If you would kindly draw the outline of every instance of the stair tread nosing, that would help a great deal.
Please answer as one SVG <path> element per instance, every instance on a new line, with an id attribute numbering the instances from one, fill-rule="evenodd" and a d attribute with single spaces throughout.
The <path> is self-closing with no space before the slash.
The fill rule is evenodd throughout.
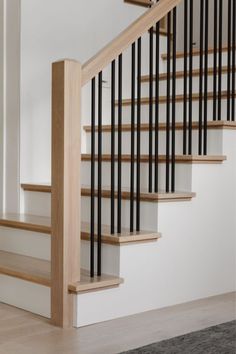
<path id="1" fill-rule="evenodd" d="M 146 190 L 142 190 L 140 196 L 141 201 L 151 202 L 174 201 L 188 201 L 195 197 L 197 193 L 189 192 L 183 192 L 179 191 L 172 193 L 167 193 L 163 191 L 156 193 L 150 193 Z M 51 193 L 51 187 L 49 184 L 46 191 L 44 184 L 42 190 L 40 184 L 22 184 L 21 186 L 24 191 Z M 90 187 L 86 186 L 81 186 L 81 196 L 87 197 L 91 195 Z M 102 198 L 111 198 L 111 192 L 109 188 L 104 187 L 102 190 Z M 128 189 L 122 189 L 122 199 L 126 200 L 130 199 L 130 193 Z M 117 198 L 117 193 L 115 193 L 115 197 Z M 95 195 L 98 193 L 95 191 Z M 133 196 L 136 198 L 136 195 Z"/>
<path id="2" fill-rule="evenodd" d="M 51 262 L 44 260 L 31 257 L 3 251 L 0 251 L 0 274 L 3 275 L 8 276 L 48 287 L 52 286 L 51 285 Z M 93 279 L 91 279 L 87 270 L 81 269 L 81 280 L 77 282 L 68 285 L 68 291 L 74 293 L 78 293 L 88 291 L 94 291 L 103 288 L 108 288 L 120 285 L 123 281 L 123 279 L 117 276 L 113 276 L 104 274 L 100 277 L 96 277 Z"/>
<path id="3" fill-rule="evenodd" d="M 189 164 L 194 164 L 199 163 L 197 164 L 216 163 L 221 163 L 226 160 L 226 156 L 222 155 L 176 155 L 175 158 L 176 163 Z M 127 163 L 131 162 L 131 155 L 129 154 L 122 154 L 121 158 L 122 162 L 127 162 Z M 140 162 L 143 163 L 148 163 L 149 161 L 149 155 L 143 153 L 140 157 Z M 103 154 L 102 157 L 102 161 L 105 162 L 110 162 L 111 160 L 111 155 L 109 154 Z M 91 161 L 91 154 L 82 154 L 82 161 Z M 166 155 L 159 155 L 158 158 L 158 162 L 161 163 L 165 163 L 166 161 Z M 118 159 L 118 155 L 115 155 L 115 161 L 119 160 Z M 153 156 L 152 158 L 153 164 L 155 161 L 155 156 Z M 95 159 L 97 162 L 98 158 L 98 155 L 95 155 Z M 171 157 L 170 155 L 169 160 L 171 163 Z M 137 160 L 137 156 L 135 156 L 134 159 Z"/>
<path id="4" fill-rule="evenodd" d="M 0 218 L 0 226 L 19 229 L 29 231 L 51 234 L 51 218 L 31 215 L 15 214 L 6 214 Z M 102 243 L 105 243 L 115 245 L 119 245 L 131 243 L 151 241 L 155 241 L 162 237 L 160 233 L 154 231 L 150 231 L 142 230 L 138 232 L 131 232 L 127 229 L 123 228 L 120 234 L 114 233 L 116 234 L 110 234 L 110 227 L 106 225 L 102 225 Z M 90 224 L 86 222 L 81 222 L 81 240 L 90 240 Z M 96 233 L 96 224 L 95 227 L 95 240 L 97 236 Z"/>
<path id="5" fill-rule="evenodd" d="M 232 129 L 232 130 L 236 129 L 236 122 L 228 121 L 220 120 L 222 121 L 215 120 L 217 121 L 208 121 L 207 124 L 208 129 Z M 122 131 L 125 132 L 130 132 L 131 130 L 131 124 L 122 124 Z M 149 131 L 149 123 L 142 123 L 140 127 L 141 132 L 142 131 Z M 113 127 L 109 124 L 102 126 L 102 131 L 105 132 L 111 132 L 112 128 Z M 184 126 L 183 122 L 176 122 L 175 126 L 176 130 L 182 130 Z M 82 128 L 86 131 L 84 132 L 90 133 L 91 131 L 91 125 L 87 125 Z M 166 130 L 166 123 L 159 123 L 159 130 Z M 193 129 L 197 129 L 199 128 L 199 124 L 197 121 L 193 121 L 192 126 Z M 118 131 L 118 125 L 115 125 L 115 131 Z M 98 126 L 96 126 L 94 131 L 98 131 Z M 135 130 L 137 130 L 137 125 L 135 125 Z M 153 130 L 155 130 L 155 125 L 153 125 Z M 170 124 L 170 129 L 172 129 L 172 127 Z M 188 124 L 187 127 L 188 129 Z"/>
<path id="6" fill-rule="evenodd" d="M 177 79 L 184 78 L 184 71 L 180 70 L 181 71 L 176 71 L 175 78 Z M 167 80 L 167 73 L 160 73 L 159 76 L 159 81 L 163 81 Z M 141 77 L 141 82 L 145 83 L 150 81 L 150 77 L 149 75 L 145 75 Z M 200 74 L 200 69 L 194 69 L 192 72 L 193 77 L 199 76 Z M 215 75 L 214 74 L 214 68 L 208 68 L 207 72 L 209 76 Z M 224 74 L 228 73 L 228 68 L 227 66 L 223 66 L 222 69 L 222 74 Z M 157 80 L 154 74 L 153 81 Z M 219 69 L 218 67 L 216 71 L 218 75 Z M 171 79 L 173 77 L 172 72 L 170 75 Z M 187 76 L 189 76 L 189 70 L 187 73 Z M 203 73 L 204 75 L 205 71 L 203 68 Z M 231 72 L 232 70 L 232 66 L 230 70 Z"/>
<path id="7" fill-rule="evenodd" d="M 129 98 L 122 100 L 122 105 L 125 106 L 129 106 L 132 104 L 132 100 Z M 141 100 L 141 105 L 148 105 L 150 100 L 149 97 L 142 97 Z M 183 94 L 179 94 L 177 95 L 176 96 L 176 102 L 183 102 L 184 98 L 184 96 Z M 165 96 L 160 96 L 159 99 L 159 104 L 165 104 L 167 101 L 167 97 Z M 199 99 L 199 93 L 193 93 L 192 97 L 192 101 L 198 101 Z M 221 94 L 221 99 L 227 99 L 228 95 L 227 91 L 222 91 Z M 207 97 L 208 100 L 212 100 L 214 96 L 214 93 L 212 92 L 208 92 Z M 115 105 L 118 106 L 118 102 L 116 99 Z M 155 97 L 153 97 L 153 105 L 155 102 Z M 187 97 L 187 100 L 189 100 L 189 94 Z M 172 101 L 172 97 L 170 97 L 170 102 Z M 218 92 L 216 95 L 217 99 L 218 97 Z M 230 93 L 230 97 L 232 97 L 232 93 Z M 135 100 L 135 104 L 137 104 L 137 100 Z M 236 98 L 236 94 L 235 92 L 235 96 Z"/>
<path id="8" fill-rule="evenodd" d="M 176 53 L 176 58 L 184 58 L 185 54 L 183 51 L 181 51 Z M 200 50 L 198 48 L 194 48 L 193 51 L 193 56 L 197 56 L 200 55 Z M 213 54 L 214 52 L 214 48 L 209 48 L 207 52 L 209 53 L 207 54 Z M 163 60 L 167 60 L 167 53 L 162 54 L 161 56 Z M 228 47 L 226 46 L 225 45 L 222 49 L 222 52 L 226 52 L 228 51 Z M 187 56 L 191 55 L 190 54 L 188 51 Z M 219 51 L 218 47 L 217 49 L 217 53 Z M 203 51 L 203 54 L 205 54 L 205 51 Z"/>
<path id="9" fill-rule="evenodd" d="M 11 214 L 8 213 L 0 215 L 0 226 L 13 228 L 42 233 L 49 234 L 51 233 L 51 219 L 48 217 L 37 216 L 33 215 L 21 214 Z"/>

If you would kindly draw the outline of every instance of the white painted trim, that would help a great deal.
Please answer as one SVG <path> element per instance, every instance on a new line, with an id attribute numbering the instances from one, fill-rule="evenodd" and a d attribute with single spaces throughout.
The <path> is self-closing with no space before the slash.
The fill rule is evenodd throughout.
<path id="1" fill-rule="evenodd" d="M 5 108 L 4 101 L 5 101 L 4 97 L 5 91 L 4 87 L 5 83 L 4 76 L 4 71 L 5 73 L 4 66 L 5 61 L 4 58 L 5 49 L 4 47 L 5 43 L 4 14 L 4 0 L 0 0 L 0 209 L 1 213 L 3 211 L 4 199 L 3 190 L 4 192 L 4 179 L 3 174 L 4 168 L 4 152 L 3 154 L 4 148 L 4 130 L 3 132 L 4 126 L 4 106 Z"/>
<path id="2" fill-rule="evenodd" d="M 1 50 L 0 65 L 1 74 L 0 75 L 1 82 L 0 95 L 0 132 L 1 136 L 0 149 L 0 167 L 1 171 L 0 182 L 0 205 L 1 211 L 12 212 L 19 212 L 20 188 L 19 159 L 20 153 L 20 0 L 0 0 L 0 24 L 1 28 L 0 41 Z"/>

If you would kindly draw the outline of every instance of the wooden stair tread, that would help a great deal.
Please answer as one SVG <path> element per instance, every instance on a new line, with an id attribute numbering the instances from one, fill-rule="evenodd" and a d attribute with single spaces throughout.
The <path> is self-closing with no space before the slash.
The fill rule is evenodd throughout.
<path id="1" fill-rule="evenodd" d="M 198 164 L 203 163 L 221 163 L 226 160 L 226 156 L 221 155 L 176 155 L 175 157 L 176 163 L 187 163 L 191 164 L 198 163 Z M 121 158 L 122 162 L 131 162 L 131 155 L 129 154 L 122 154 Z M 140 158 L 140 162 L 143 163 L 148 163 L 149 161 L 149 155 L 141 155 Z M 102 157 L 102 161 L 106 162 L 110 162 L 111 160 L 111 155 L 109 154 L 103 154 Z M 91 161 L 91 155 L 89 154 L 82 154 L 82 161 Z M 164 155 L 159 155 L 159 160 L 158 158 L 159 163 L 165 163 L 166 161 L 166 156 Z M 119 160 L 118 159 L 118 155 L 115 155 L 115 161 Z M 95 160 L 97 160 L 99 156 L 95 155 Z M 154 163 L 155 161 L 155 157 L 154 155 L 152 159 Z M 135 160 L 136 162 L 137 158 L 135 155 Z M 171 155 L 170 157 L 170 162 L 171 160 Z"/>
<path id="2" fill-rule="evenodd" d="M 172 201 L 183 200 L 181 201 L 190 200 L 197 195 L 196 194 L 191 192 L 183 192 L 167 193 L 163 192 L 155 193 L 148 193 L 148 191 L 141 191 L 140 200 L 143 201 L 151 202 L 166 201 Z M 39 184 L 23 184 L 22 187 L 24 191 L 45 192 L 45 191 L 44 187 L 41 191 L 41 185 Z M 81 195 L 86 197 L 91 195 L 90 194 L 90 188 L 86 186 L 82 186 L 81 191 Z M 105 198 L 110 198 L 111 194 L 110 189 L 106 188 L 103 188 L 102 193 L 102 197 Z M 123 189 L 122 194 L 122 199 L 126 200 L 130 198 L 130 193 L 128 189 Z M 51 188 L 48 184 L 47 193 L 51 193 Z M 115 197 L 117 198 L 117 193 L 115 193 Z M 97 191 L 95 191 L 96 195 Z"/>
<path id="3" fill-rule="evenodd" d="M 32 231 L 44 233 L 51 234 L 51 219 L 47 217 L 40 217 L 31 215 L 15 214 L 5 214 L 0 221 L 0 226 L 14 228 L 28 231 Z M 135 242 L 142 242 L 147 241 L 156 240 L 161 237 L 160 233 L 148 231 L 143 231 L 130 233 L 128 229 L 122 229 L 121 235 L 116 233 L 114 235 L 110 233 L 110 229 L 107 225 L 102 225 L 102 243 L 118 245 Z M 90 224 L 82 221 L 81 226 L 81 240 L 90 240 Z M 95 238 L 96 236 L 96 224 L 95 226 Z"/>
<path id="4" fill-rule="evenodd" d="M 33 283 L 49 287 L 51 286 L 51 262 L 44 260 L 31 257 L 3 251 L 0 251 L 0 274 L 12 277 Z M 115 276 L 105 275 L 91 279 L 88 271 L 81 269 L 81 280 L 75 283 L 68 286 L 68 290 L 74 293 L 78 293 L 86 291 L 94 291 L 99 289 L 117 286 L 123 282 L 123 279 Z"/>
<path id="5" fill-rule="evenodd" d="M 106 288 L 116 287 L 123 283 L 123 279 L 117 276 L 114 276 L 103 274 L 99 277 L 98 276 L 94 276 L 94 278 L 91 278 L 89 272 L 85 270 L 81 270 L 81 280 L 78 282 L 69 285 L 68 289 L 70 293 L 78 294 L 79 293 L 92 291 L 105 289 Z"/>
<path id="6" fill-rule="evenodd" d="M 125 3 L 127 3 L 140 6 L 145 7 L 150 7 L 155 3 L 151 0 L 124 0 Z"/>
<path id="7" fill-rule="evenodd" d="M 236 122 L 226 121 L 211 121 L 207 122 L 208 129 L 232 129 L 232 130 L 236 129 Z M 128 131 L 127 132 L 131 131 L 131 125 L 129 124 L 122 124 L 122 131 L 124 132 Z M 149 131 L 149 124 L 147 123 L 142 123 L 140 129 L 141 127 L 141 131 Z M 102 131 L 105 132 L 111 132 L 111 125 L 103 125 L 102 127 Z M 176 122 L 176 130 L 182 130 L 183 128 L 183 123 L 181 122 Z M 166 123 L 159 123 L 159 130 L 166 130 Z M 91 126 L 86 125 L 82 128 L 86 131 L 84 132 L 90 133 L 91 131 Z M 197 121 L 192 122 L 192 128 L 197 130 L 199 126 Z M 118 125 L 116 125 L 114 130 L 118 131 Z M 98 131 L 98 126 L 96 126 L 94 130 Z M 137 130 L 137 125 L 135 125 L 135 130 Z M 153 124 L 153 129 L 154 131 L 155 127 Z M 170 124 L 170 128 L 172 128 L 171 126 Z"/>
<path id="8" fill-rule="evenodd" d="M 52 233 L 51 232 L 51 222 L 50 218 L 38 216 L 23 214 L 12 214 L 6 213 L 8 214 L 2 214 L 0 217 L 0 226 L 14 228 L 30 231 L 48 234 Z"/>
<path id="9" fill-rule="evenodd" d="M 177 71 L 175 77 L 175 78 L 179 79 L 184 77 L 184 71 Z M 141 77 L 141 82 L 145 83 L 150 81 L 149 78 L 151 76 L 147 75 L 145 75 Z M 167 73 L 161 73 L 159 76 L 159 80 L 162 81 L 168 80 L 167 79 Z M 200 74 L 200 70 L 198 69 L 194 69 L 192 75 L 193 73 L 193 77 L 199 76 Z M 209 76 L 212 76 L 214 73 L 214 68 L 208 68 L 207 72 Z M 228 68 L 227 66 L 223 66 L 222 69 L 222 74 L 224 74 L 228 72 Z M 154 74 L 153 81 L 157 80 Z M 173 77 L 172 72 L 170 75 L 171 79 Z M 187 73 L 187 76 L 189 76 L 189 70 Z M 205 70 L 203 70 L 203 73 L 205 73 Z M 218 68 L 217 70 L 217 75 L 218 73 Z M 231 70 L 232 72 L 232 67 Z"/>
<path id="10" fill-rule="evenodd" d="M 143 201 L 150 202 L 154 202 L 181 201 L 188 201 L 192 199 L 192 198 L 196 196 L 196 194 L 191 192 L 183 192 L 165 193 L 167 192 L 150 193 L 147 191 L 143 190 L 140 194 L 140 200 Z M 91 191 L 90 187 L 82 186 L 81 191 L 82 196 L 87 197 L 91 196 Z M 123 201 L 124 200 L 129 200 L 130 198 L 130 192 L 128 188 L 122 188 L 122 193 L 121 193 Z M 111 192 L 109 188 L 107 188 L 103 187 L 102 192 L 102 194 L 101 192 L 103 198 L 110 198 L 111 196 Z M 95 190 L 95 196 L 97 196 L 97 190 Z M 115 192 L 115 198 L 117 198 L 117 192 Z M 136 199 L 136 193 L 133 198 Z"/>
<path id="11" fill-rule="evenodd" d="M 123 99 L 122 101 L 122 105 L 125 106 L 130 106 L 132 102 L 132 100 L 130 99 Z M 141 105 L 148 105 L 149 103 L 149 97 L 145 97 L 141 98 Z M 164 104 L 168 101 L 167 100 L 166 96 L 160 96 L 159 99 L 159 104 Z M 184 95 L 180 94 L 179 94 L 177 95 L 176 96 L 176 102 L 182 102 L 184 99 Z M 198 101 L 199 99 L 199 93 L 193 93 L 192 98 L 193 101 Z M 228 91 L 222 91 L 221 94 L 221 99 L 226 99 L 228 95 L 227 92 Z M 213 98 L 213 92 L 208 92 L 207 96 L 208 100 L 214 99 Z M 153 97 L 153 105 L 155 102 L 155 97 Z M 189 100 L 189 94 L 187 97 L 187 100 Z M 115 104 L 118 105 L 118 101 L 116 101 Z M 172 97 L 170 97 L 170 101 L 172 101 Z M 135 100 L 135 104 L 137 104 L 137 100 Z M 229 95 L 232 96 L 232 94 Z M 218 98 L 218 93 L 217 96 Z M 235 96 L 236 98 L 236 93 Z"/>
<path id="12" fill-rule="evenodd" d="M 133 243 L 150 241 L 154 241 L 160 238 L 162 234 L 155 232 L 148 231 L 132 232 L 132 233 L 127 229 L 122 228 L 121 234 L 116 234 L 118 233 L 112 234 L 110 232 L 110 227 L 106 225 L 102 225 L 102 243 L 117 245 Z M 84 240 L 90 240 L 90 223 L 88 223 L 82 222 L 81 229 L 81 238 Z M 95 225 L 95 241 L 97 234 L 96 236 L 97 231 Z"/>
<path id="13" fill-rule="evenodd" d="M 200 55 L 200 50 L 198 48 L 194 48 L 196 49 L 193 49 L 193 56 L 197 56 Z M 182 51 L 176 53 L 176 58 L 184 58 L 184 52 Z M 214 48 L 209 48 L 208 50 L 208 54 L 213 54 L 214 52 Z M 163 60 L 167 60 L 167 53 L 162 54 L 161 56 Z M 228 47 L 227 46 L 223 46 L 225 47 L 222 47 L 222 52 L 226 52 L 228 51 Z M 202 52 L 205 54 L 205 51 Z M 189 53 L 186 54 L 189 56 Z M 217 52 L 219 51 L 217 48 Z"/>
<path id="14" fill-rule="evenodd" d="M 8 252 L 0 251 L 0 274 L 1 274 L 17 278 L 23 280 L 42 285 L 49 287 L 50 285 L 50 262 L 44 260 L 38 259 L 31 257 L 20 255 Z"/>

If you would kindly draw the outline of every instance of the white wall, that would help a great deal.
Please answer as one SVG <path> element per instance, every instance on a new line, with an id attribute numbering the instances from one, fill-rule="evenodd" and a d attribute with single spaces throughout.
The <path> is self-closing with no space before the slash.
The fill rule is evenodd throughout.
<path id="1" fill-rule="evenodd" d="M 1 83 L 0 94 L 0 134 L 1 138 L 0 143 L 0 171 L 1 175 L 0 184 L 1 209 L 7 212 L 17 212 L 19 209 L 19 141 L 20 119 L 20 0 L 0 0 L 0 79 Z"/>
<path id="2" fill-rule="evenodd" d="M 51 122 L 50 108 L 51 84 L 51 62 L 64 58 L 78 59 L 82 64 L 115 37 L 141 14 L 146 10 L 135 6 L 124 4 L 123 0 L 93 0 L 89 1 L 77 0 L 52 0 L 48 1 L 36 0 L 22 0 L 22 8 L 21 15 L 22 19 L 21 36 L 21 181 L 50 181 Z"/>
<path id="3" fill-rule="evenodd" d="M 196 43 L 196 47 L 199 47 L 200 37 L 200 0 L 193 0 L 193 42 Z M 184 23 L 183 19 L 184 13 L 184 2 L 183 0 L 177 9 L 178 17 L 177 31 L 178 41 L 177 39 L 178 50 L 183 50 L 184 27 Z M 209 32 L 209 46 L 212 47 L 214 42 L 213 40 L 214 32 L 214 6 L 215 0 L 209 0 L 209 16 L 208 20 Z M 227 32 L 228 10 L 228 1 L 226 0 L 223 3 L 223 12 L 222 16 L 223 20 L 223 38 L 222 36 L 223 45 L 227 45 Z M 218 28 L 219 30 L 219 25 Z"/>

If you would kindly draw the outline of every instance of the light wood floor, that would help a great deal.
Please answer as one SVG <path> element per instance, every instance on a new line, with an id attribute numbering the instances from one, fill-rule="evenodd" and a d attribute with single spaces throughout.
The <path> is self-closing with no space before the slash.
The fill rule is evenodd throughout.
<path id="1" fill-rule="evenodd" d="M 202 329 L 207 327 L 236 319 L 236 293 L 228 294 L 197 301 L 164 309 L 152 311 L 141 314 L 78 329 L 62 330 L 54 327 L 46 320 L 15 308 L 0 303 L 0 354 L 113 354 L 183 334 Z"/>

